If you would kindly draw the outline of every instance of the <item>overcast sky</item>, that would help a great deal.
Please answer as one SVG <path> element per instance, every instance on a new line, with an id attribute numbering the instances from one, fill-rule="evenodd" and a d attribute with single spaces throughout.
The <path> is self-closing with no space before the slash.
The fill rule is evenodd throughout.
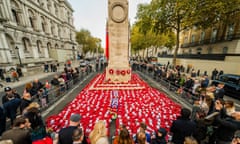
<path id="1" fill-rule="evenodd" d="M 73 16 L 74 18 L 74 25 L 77 31 L 78 31 L 83 28 L 88 30 L 91 32 L 92 36 L 100 38 L 102 41 L 102 47 L 105 47 L 105 28 L 108 12 L 107 8 L 107 4 L 108 0 L 68 0 L 74 10 Z M 152 0 L 129 0 L 129 14 L 130 24 L 134 23 L 137 10 L 137 5 L 140 3 L 148 3 Z"/>

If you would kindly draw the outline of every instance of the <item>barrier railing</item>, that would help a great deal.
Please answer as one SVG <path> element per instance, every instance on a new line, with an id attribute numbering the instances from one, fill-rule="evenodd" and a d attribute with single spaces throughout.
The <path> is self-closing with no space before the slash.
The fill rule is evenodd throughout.
<path id="1" fill-rule="evenodd" d="M 33 102 L 35 102 L 39 103 L 41 111 L 42 111 L 46 110 L 49 106 L 53 104 L 57 101 L 73 88 L 73 87 L 81 82 L 87 76 L 93 72 L 85 72 L 83 73 L 78 73 L 80 74 L 75 77 L 74 76 L 71 80 L 65 81 L 65 83 L 61 85 L 57 86 L 55 86 L 51 85 L 50 88 L 45 87 L 40 90 L 40 92 L 32 97 Z"/>
<path id="2" fill-rule="evenodd" d="M 156 75 L 154 75 L 154 71 L 150 71 L 150 73 L 146 67 L 146 69 L 136 68 L 135 67 L 134 71 L 138 71 L 144 74 L 144 75 L 149 77 L 153 80 L 161 85 L 161 86 L 174 93 L 175 96 L 181 98 L 186 102 L 187 102 L 192 105 L 194 102 L 195 101 L 199 99 L 199 95 L 193 95 L 192 93 L 192 89 L 187 89 L 189 88 L 182 87 L 176 83 L 172 81 L 171 81 L 166 78 Z"/>

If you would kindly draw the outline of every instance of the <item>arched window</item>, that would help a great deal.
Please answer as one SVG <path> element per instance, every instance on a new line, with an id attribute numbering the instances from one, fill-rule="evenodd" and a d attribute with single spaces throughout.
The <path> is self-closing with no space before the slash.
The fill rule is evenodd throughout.
<path id="1" fill-rule="evenodd" d="M 44 17 L 42 15 L 41 20 L 41 24 L 43 32 L 46 32 L 46 28 L 45 25 L 46 27 L 46 22 Z"/>
<path id="2" fill-rule="evenodd" d="M 55 27 L 54 22 L 51 21 L 51 32 L 54 36 L 55 34 Z"/>
<path id="3" fill-rule="evenodd" d="M 16 10 L 12 9 L 13 20 L 18 24 L 20 23 L 19 19 L 18 18 Z"/>
<path id="4" fill-rule="evenodd" d="M 47 46 L 48 52 L 51 48 L 51 43 L 49 42 L 48 41 Z"/>
<path id="5" fill-rule="evenodd" d="M 29 9 L 28 11 L 29 15 L 29 19 L 30 25 L 34 30 L 35 28 L 35 23 L 34 25 L 35 17 L 33 11 Z"/>
<path id="6" fill-rule="evenodd" d="M 12 0 L 11 1 L 11 10 L 13 18 L 13 21 L 17 23 L 18 24 L 20 24 L 20 10 L 19 6 L 16 1 Z"/>
<path id="7" fill-rule="evenodd" d="M 55 49 L 58 49 L 58 44 L 55 44 Z"/>
<path id="8" fill-rule="evenodd" d="M 41 45 L 42 45 L 40 40 L 37 40 L 37 47 L 38 53 L 42 53 L 41 49 Z"/>
<path id="9" fill-rule="evenodd" d="M 23 39 L 22 37 L 22 39 L 24 50 L 25 53 L 29 53 L 30 52 L 29 49 L 29 40 L 28 39 L 24 37 Z"/>

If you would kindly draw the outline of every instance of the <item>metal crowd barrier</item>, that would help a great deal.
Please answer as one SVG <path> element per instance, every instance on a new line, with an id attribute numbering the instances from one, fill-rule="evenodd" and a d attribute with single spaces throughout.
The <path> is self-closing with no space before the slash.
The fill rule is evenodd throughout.
<path id="1" fill-rule="evenodd" d="M 195 95 L 194 96 L 191 92 L 191 89 L 187 89 L 183 87 L 181 93 L 177 93 L 178 89 L 179 91 L 180 86 L 173 82 L 168 80 L 165 78 L 157 76 L 154 76 L 154 71 L 153 71 L 149 73 L 147 69 L 135 69 L 135 71 L 139 71 L 140 72 L 145 74 L 143 75 L 150 77 L 150 78 L 158 83 L 165 88 L 174 93 L 176 97 L 180 97 L 180 98 L 184 99 L 185 102 L 187 102 L 192 105 L 198 98 L 199 100 L 199 96 Z"/>
<path id="2" fill-rule="evenodd" d="M 45 110 L 51 105 L 57 101 L 62 97 L 76 85 L 80 83 L 85 77 L 91 73 L 92 72 L 85 72 L 83 73 L 78 73 L 80 74 L 76 77 L 71 79 L 72 80 L 66 81 L 63 85 L 55 86 L 51 85 L 50 88 L 48 88 L 44 87 L 43 89 L 44 91 L 37 94 L 33 96 L 33 102 L 35 102 L 39 103 L 41 111 L 43 111 Z"/>

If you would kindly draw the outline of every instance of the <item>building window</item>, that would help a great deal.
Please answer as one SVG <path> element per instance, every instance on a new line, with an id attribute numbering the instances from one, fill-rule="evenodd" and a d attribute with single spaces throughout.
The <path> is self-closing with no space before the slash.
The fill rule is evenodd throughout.
<path id="1" fill-rule="evenodd" d="M 24 51 L 25 53 L 29 53 L 28 46 L 28 39 L 27 38 L 23 38 L 22 41 L 23 41 Z"/>
<path id="2" fill-rule="evenodd" d="M 30 26 L 34 29 L 35 29 L 34 22 L 34 13 L 30 10 L 28 10 L 29 16 Z"/>
<path id="3" fill-rule="evenodd" d="M 228 26 L 227 36 L 227 40 L 232 40 L 233 35 L 234 31 L 234 23 L 230 24 Z"/>
<path id="4" fill-rule="evenodd" d="M 18 15 L 16 11 L 17 10 L 12 9 L 13 20 L 18 24 L 20 23 L 19 20 Z"/>
<path id="5" fill-rule="evenodd" d="M 204 43 L 205 33 L 206 32 L 202 31 L 200 37 L 200 44 L 203 44 Z"/>
<path id="6" fill-rule="evenodd" d="M 216 42 L 217 34 L 217 29 L 213 29 L 211 38 L 211 42 Z"/>
<path id="7" fill-rule="evenodd" d="M 195 35 L 192 35 L 191 42 L 192 43 L 196 42 L 195 41 Z"/>
<path id="8" fill-rule="evenodd" d="M 45 28 L 46 23 L 44 17 L 42 15 L 41 20 L 41 24 L 43 32 L 46 32 L 46 26 Z"/>
<path id="9" fill-rule="evenodd" d="M 70 40 L 72 40 L 72 33 L 70 31 Z"/>
<path id="10" fill-rule="evenodd" d="M 13 19 L 13 21 L 17 23 L 18 25 L 21 24 L 21 10 L 18 3 L 16 1 L 12 0 L 10 2 L 11 6 L 11 10 Z"/>
<path id="11" fill-rule="evenodd" d="M 58 49 L 59 48 L 57 43 L 56 45 L 55 43 L 55 49 Z"/>
<path id="12" fill-rule="evenodd" d="M 53 22 L 51 25 L 51 32 L 54 36 L 55 32 L 54 33 L 55 29 Z"/>
<path id="13" fill-rule="evenodd" d="M 213 51 L 212 47 L 209 47 L 208 50 L 208 54 L 212 54 L 212 50 Z"/>
<path id="14" fill-rule="evenodd" d="M 37 45 L 38 53 L 41 53 L 41 41 L 39 40 L 37 40 Z"/>
<path id="15" fill-rule="evenodd" d="M 223 47 L 223 51 L 222 52 L 223 54 L 227 54 L 228 52 L 228 47 Z"/>

